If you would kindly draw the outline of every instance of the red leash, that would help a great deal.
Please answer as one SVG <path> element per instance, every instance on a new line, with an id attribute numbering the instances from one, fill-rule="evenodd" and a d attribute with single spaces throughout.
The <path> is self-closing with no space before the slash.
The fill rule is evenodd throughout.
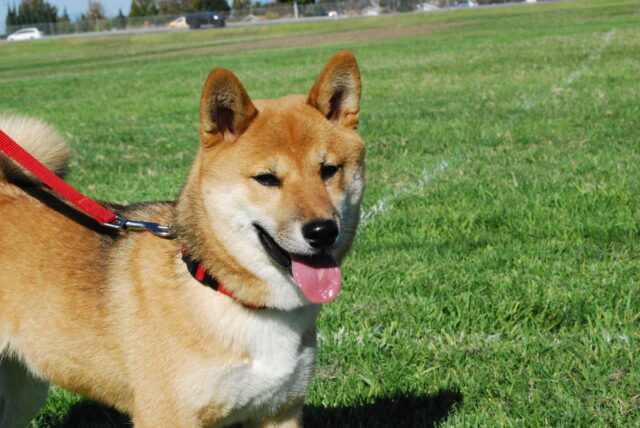
<path id="1" fill-rule="evenodd" d="M 0 129 L 0 148 L 5 154 L 41 180 L 45 184 L 75 205 L 79 210 L 93 218 L 104 226 L 119 229 L 130 229 L 147 230 L 161 237 L 172 237 L 171 227 L 157 224 L 130 220 L 116 214 L 100 205 L 95 201 L 79 192 L 56 175 Z"/>
<path id="2" fill-rule="evenodd" d="M 71 202 L 82 212 L 92 217 L 104 226 L 117 229 L 147 230 L 161 237 L 169 238 L 173 237 L 173 231 L 170 227 L 153 223 L 130 220 L 116 214 L 100 205 L 95 201 L 79 192 L 56 175 L 0 129 L 0 150 L 38 178 L 45 184 Z M 219 292 L 237 300 L 237 298 L 213 277 L 207 273 L 205 267 L 200 263 L 186 260 L 189 272 L 200 282 Z M 249 303 L 242 303 L 247 307 L 256 309 L 260 308 Z M 184 248 L 182 252 L 184 256 Z"/>

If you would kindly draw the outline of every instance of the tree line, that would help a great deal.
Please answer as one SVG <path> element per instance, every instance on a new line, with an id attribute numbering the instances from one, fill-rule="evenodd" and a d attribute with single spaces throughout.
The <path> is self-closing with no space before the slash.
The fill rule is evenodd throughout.
<path id="1" fill-rule="evenodd" d="M 132 0 L 129 16 L 132 17 L 144 16 L 176 14 L 199 11 L 229 11 L 230 7 L 226 0 Z M 233 7 L 236 8 L 242 4 L 248 6 L 250 0 L 233 0 Z"/>
<path id="2" fill-rule="evenodd" d="M 128 17 L 139 17 L 159 15 L 179 14 L 198 11 L 229 11 L 230 7 L 226 0 L 132 0 Z M 19 4 L 9 3 L 6 20 L 7 28 L 31 24 L 50 23 L 67 23 L 71 21 L 65 7 L 61 15 L 58 15 L 58 8 L 45 0 L 20 0 Z M 78 21 L 91 21 L 107 19 L 105 10 L 101 0 L 88 1 L 87 11 L 79 16 Z M 234 9 L 241 9 L 248 8 L 251 0 L 233 0 L 232 5 Z M 119 22 L 127 21 L 121 10 L 114 21 Z"/>

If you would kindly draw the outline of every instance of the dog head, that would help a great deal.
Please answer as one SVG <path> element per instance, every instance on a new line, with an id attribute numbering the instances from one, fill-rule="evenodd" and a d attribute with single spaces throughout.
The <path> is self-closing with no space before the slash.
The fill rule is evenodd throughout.
<path id="1" fill-rule="evenodd" d="M 364 144 L 355 131 L 359 120 L 361 87 L 358 66 L 351 52 L 341 52 L 334 56 L 324 68 L 307 96 L 289 96 L 273 100 L 252 101 L 235 75 L 224 69 L 214 69 L 207 79 L 200 101 L 200 149 L 185 192 L 193 203 L 191 209 L 200 211 L 197 216 L 201 245 L 217 262 L 262 282 L 262 298 L 269 307 L 291 308 L 310 303 L 324 303 L 334 298 L 340 287 L 340 261 L 351 245 L 359 218 L 359 207 L 364 188 L 363 171 Z"/>

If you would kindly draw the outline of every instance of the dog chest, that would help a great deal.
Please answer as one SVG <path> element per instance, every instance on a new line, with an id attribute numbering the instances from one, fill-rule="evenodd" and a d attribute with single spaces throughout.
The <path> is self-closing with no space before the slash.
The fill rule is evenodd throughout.
<path id="1" fill-rule="evenodd" d="M 303 399 L 314 371 L 316 351 L 315 319 L 317 315 L 317 309 L 311 308 L 304 311 L 285 312 L 267 311 L 257 311 L 244 327 L 244 331 L 240 338 L 247 347 L 249 359 L 235 364 L 208 367 L 198 374 L 198 379 L 192 379 L 201 385 L 202 396 L 210 398 L 207 403 L 201 403 L 202 407 L 210 406 L 212 401 L 223 402 L 225 407 L 231 411 L 222 422 L 211 426 L 223 426 L 227 424 L 241 422 L 251 419 L 260 419 L 268 415 L 276 414 L 279 410 Z M 204 425 L 208 426 L 207 421 L 203 420 Z"/>

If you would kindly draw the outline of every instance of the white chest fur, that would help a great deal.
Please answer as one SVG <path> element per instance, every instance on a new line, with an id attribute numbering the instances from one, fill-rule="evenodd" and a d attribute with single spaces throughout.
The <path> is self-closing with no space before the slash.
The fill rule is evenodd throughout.
<path id="1" fill-rule="evenodd" d="M 204 367 L 199 372 L 192 375 L 191 386 L 198 385 L 199 396 L 205 399 L 201 404 L 205 408 L 212 400 L 222 400 L 230 405 L 231 415 L 213 426 L 222 426 L 275 414 L 283 406 L 290 405 L 304 396 L 314 371 L 316 351 L 316 333 L 315 324 L 320 306 L 307 306 L 294 311 L 252 310 L 241 327 L 236 329 L 232 340 L 248 350 L 249 357 L 247 361 L 222 365 L 218 364 Z"/>

